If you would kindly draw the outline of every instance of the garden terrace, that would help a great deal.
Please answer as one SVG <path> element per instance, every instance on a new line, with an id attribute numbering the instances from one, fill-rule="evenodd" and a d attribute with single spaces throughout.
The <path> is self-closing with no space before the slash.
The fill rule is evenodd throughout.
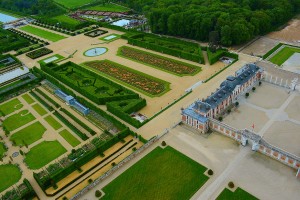
<path id="1" fill-rule="evenodd" d="M 284 61 L 287 61 L 292 55 L 296 53 L 300 53 L 300 49 L 299 47 L 285 46 L 281 49 L 281 50 L 269 59 L 269 61 L 279 66 L 280 66 L 286 62 Z"/>
<path id="2" fill-rule="evenodd" d="M 201 67 L 199 67 L 182 62 L 172 59 L 164 57 L 144 51 L 137 49 L 125 46 L 121 47 L 120 47 L 118 51 L 118 55 L 144 64 L 149 65 L 152 67 L 154 67 L 167 72 L 180 76 L 194 75 L 201 71 Z"/>
<path id="3" fill-rule="evenodd" d="M 156 51 L 174 56 L 188 60 L 189 60 L 203 64 L 204 64 L 204 60 L 201 47 L 200 45 L 195 43 L 183 41 L 178 39 L 163 37 L 156 36 L 151 34 L 136 34 L 129 37 L 128 38 L 128 42 L 129 44 Z"/>
<path id="4" fill-rule="evenodd" d="M 35 28 L 37 27 L 26 25 L 28 26 L 24 26 L 19 29 L 28 33 L 32 34 L 45 39 L 50 41 L 55 42 L 66 38 L 65 36 L 61 35 L 51 32 L 38 28 Z"/>
<path id="5" fill-rule="evenodd" d="M 17 50 L 27 46 L 31 44 L 30 43 L 29 40 L 26 39 L 21 37 L 14 33 L 8 31 L 1 28 L 0 29 L 0 53 L 7 52 L 13 50 Z"/>
<path id="6" fill-rule="evenodd" d="M 18 166 L 11 164 L 1 164 L 0 167 L 0 193 L 8 188 L 13 185 L 17 183 L 20 179 L 22 175 L 21 171 Z"/>
<path id="7" fill-rule="evenodd" d="M 93 38 L 107 33 L 109 32 L 104 30 L 98 29 L 96 30 L 95 30 L 85 33 L 84 35 L 91 37 L 93 37 Z"/>
<path id="8" fill-rule="evenodd" d="M 44 47 L 45 48 L 41 48 L 37 50 L 27 53 L 26 56 L 27 56 L 32 59 L 35 59 L 51 53 L 53 53 L 53 51 L 49 49 Z"/>
<path id="9" fill-rule="evenodd" d="M 113 79 L 119 82 L 125 83 L 127 85 L 132 88 L 134 88 L 139 91 L 149 96 L 160 96 L 169 91 L 170 90 L 169 85 L 171 84 L 165 81 L 164 81 L 143 73 L 124 66 L 117 63 L 106 60 L 102 60 L 104 61 L 93 61 L 84 63 L 84 65 L 89 67 L 100 72 L 100 73 Z"/>
<path id="10" fill-rule="evenodd" d="M 24 179 L 22 183 L 13 189 L 9 191 L 6 192 L 0 199 L 1 200 L 7 200 L 24 199 L 33 199 L 37 198 L 36 194 L 31 185 L 27 179 Z"/>
<path id="11" fill-rule="evenodd" d="M 86 97 L 98 104 L 105 104 L 106 102 L 113 101 L 128 99 L 133 99 L 138 98 L 137 94 L 99 75 L 89 70 L 75 64 L 76 63 L 68 62 L 60 66 L 55 64 L 41 65 L 42 70 L 46 72 Z"/>
<path id="12" fill-rule="evenodd" d="M 6 118 L 3 122 L 3 127 L 8 131 L 12 131 L 36 119 L 35 118 L 28 110 L 23 110 L 19 112 Z"/>
<path id="13" fill-rule="evenodd" d="M 134 165 L 128 169 L 102 189 L 105 194 L 101 199 L 112 199 L 116 200 L 127 199 L 176 199 L 180 200 L 185 199 L 190 199 L 206 182 L 209 178 L 204 173 L 207 168 L 192 160 L 169 146 L 163 149 L 158 147 L 145 156 Z M 158 184 L 164 187 L 152 187 Z M 193 184 L 190 184 L 192 180 Z"/>
<path id="14" fill-rule="evenodd" d="M 23 104 L 16 98 L 14 99 L 13 99 L 7 102 L 0 105 L 0 110 L 3 115 L 7 115 L 12 113 L 16 111 L 17 110 L 21 109 L 23 106 Z"/>

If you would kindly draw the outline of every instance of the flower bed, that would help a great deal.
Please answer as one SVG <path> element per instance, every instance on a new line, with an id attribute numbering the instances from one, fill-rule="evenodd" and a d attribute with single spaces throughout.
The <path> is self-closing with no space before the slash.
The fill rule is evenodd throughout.
<path id="1" fill-rule="evenodd" d="M 96 30 L 95 30 L 85 33 L 84 35 L 91 37 L 93 37 L 93 38 L 107 33 L 109 32 L 104 30 L 98 29 Z"/>
<path id="2" fill-rule="evenodd" d="M 150 65 L 165 71 L 173 73 L 179 76 L 188 75 L 194 75 L 200 71 L 202 67 L 199 67 L 182 62 L 171 59 L 154 54 L 143 51 L 125 46 L 124 46 L 119 49 L 118 54 L 127 58 L 132 59 L 139 62 Z"/>
<path id="3" fill-rule="evenodd" d="M 150 95 L 159 96 L 168 91 L 169 89 L 169 83 L 164 81 L 148 75 L 134 70 L 113 62 L 106 60 L 102 60 L 104 61 L 93 61 L 85 63 L 85 65 L 94 69 L 98 70 L 104 74 L 123 82 L 124 82 L 131 86 L 140 90 L 140 91 Z"/>
<path id="4" fill-rule="evenodd" d="M 39 49 L 28 53 L 25 55 L 32 59 L 35 59 L 51 53 L 53 53 L 53 51 L 47 48 L 41 48 Z"/>

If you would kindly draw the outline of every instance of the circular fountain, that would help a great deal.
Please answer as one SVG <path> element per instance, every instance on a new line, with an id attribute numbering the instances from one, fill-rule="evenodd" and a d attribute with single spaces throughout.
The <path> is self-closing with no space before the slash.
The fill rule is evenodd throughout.
<path id="1" fill-rule="evenodd" d="M 101 55 L 107 52 L 108 49 L 103 47 L 95 47 L 97 48 L 93 48 L 88 50 L 84 52 L 84 55 L 88 57 L 93 57 Z"/>

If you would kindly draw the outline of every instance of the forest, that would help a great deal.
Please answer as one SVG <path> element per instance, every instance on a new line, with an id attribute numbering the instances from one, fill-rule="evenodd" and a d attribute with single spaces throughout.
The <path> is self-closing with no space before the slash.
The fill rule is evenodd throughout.
<path id="1" fill-rule="evenodd" d="M 300 0 L 155 0 L 118 0 L 127 5 L 136 11 L 145 13 L 149 20 L 152 32 L 159 34 L 163 34 L 181 37 L 203 41 L 208 41 L 210 32 L 217 32 L 220 43 L 225 46 L 236 45 L 246 42 L 258 35 L 263 35 L 278 28 L 284 24 L 299 12 L 300 8 Z"/>

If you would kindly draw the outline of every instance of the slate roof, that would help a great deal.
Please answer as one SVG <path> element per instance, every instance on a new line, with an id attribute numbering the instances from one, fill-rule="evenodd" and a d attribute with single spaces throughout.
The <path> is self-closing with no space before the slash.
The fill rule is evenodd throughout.
<path id="1" fill-rule="evenodd" d="M 182 111 L 182 114 L 184 114 L 193 118 L 201 122 L 202 123 L 206 123 L 208 120 L 209 119 L 205 117 L 194 111 L 194 107 L 196 102 L 195 102 L 192 104 L 187 108 Z"/>

